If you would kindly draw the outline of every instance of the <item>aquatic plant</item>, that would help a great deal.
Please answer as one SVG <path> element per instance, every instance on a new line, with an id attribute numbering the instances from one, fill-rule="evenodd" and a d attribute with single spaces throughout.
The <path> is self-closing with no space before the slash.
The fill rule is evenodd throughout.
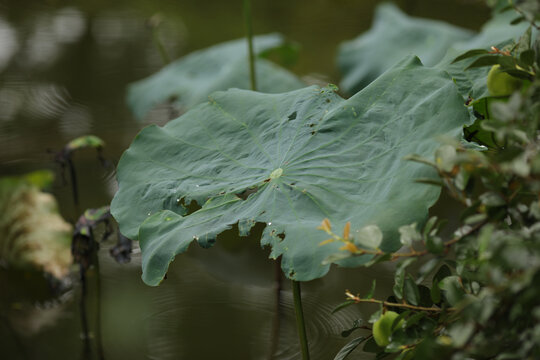
<path id="1" fill-rule="evenodd" d="M 60 216 L 55 198 L 51 195 L 42 191 L 52 183 L 53 175 L 48 171 L 39 171 L 16 177 L 6 177 L 0 178 L 0 212 L 2 216 L 0 220 L 0 261 L 10 267 L 35 269 L 46 272 L 59 280 L 68 275 L 72 260 L 70 249 L 70 238 L 72 227 Z"/>

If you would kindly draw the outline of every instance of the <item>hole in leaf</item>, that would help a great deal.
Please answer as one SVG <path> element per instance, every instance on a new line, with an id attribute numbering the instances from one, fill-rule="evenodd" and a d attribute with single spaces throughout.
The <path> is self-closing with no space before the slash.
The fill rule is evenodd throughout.
<path id="1" fill-rule="evenodd" d="M 258 241 L 262 236 L 263 231 L 265 227 L 265 223 L 257 222 L 251 228 L 248 234 L 241 236 L 240 234 L 239 223 L 231 224 L 230 228 L 218 234 L 216 243 L 221 247 L 229 251 L 237 251 L 244 250 L 252 246 L 257 249 L 260 246 Z"/>
<path id="2" fill-rule="evenodd" d="M 244 200 L 245 200 L 252 194 L 256 193 L 258 191 L 258 187 L 253 187 L 255 188 L 249 188 L 239 193 L 234 194 L 241 199 Z"/>
<path id="3" fill-rule="evenodd" d="M 288 120 L 290 121 L 296 119 L 297 115 L 297 112 L 296 111 L 292 113 L 288 116 Z"/>
<path id="4" fill-rule="evenodd" d="M 191 214 L 201 209 L 202 206 L 198 204 L 195 200 L 191 200 L 188 204 L 185 198 L 168 198 L 163 204 L 164 208 L 172 211 L 183 216 Z"/>

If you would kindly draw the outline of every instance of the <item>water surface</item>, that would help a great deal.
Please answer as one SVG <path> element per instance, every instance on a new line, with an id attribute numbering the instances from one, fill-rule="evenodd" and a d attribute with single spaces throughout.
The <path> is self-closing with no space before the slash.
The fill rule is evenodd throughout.
<path id="1" fill-rule="evenodd" d="M 136 123 L 124 103 L 126 85 L 158 70 L 163 65 L 146 22 L 156 12 L 165 18 L 161 36 L 171 57 L 177 58 L 193 50 L 243 36 L 241 1 L 208 0 L 203 2 L 192 0 L 131 1 L 0 0 L 0 175 L 12 175 L 45 168 L 58 169 L 52 161 L 52 154 L 74 137 L 91 133 L 106 140 L 105 156 L 115 163 L 144 124 Z M 276 300 L 274 263 L 267 258 L 269 250 L 261 250 L 255 235 L 240 241 L 230 232 L 209 251 L 194 246 L 172 264 L 167 280 L 158 288 L 146 287 L 140 279 L 140 254 L 136 251 L 130 264 L 118 265 L 108 255 L 109 243 L 100 250 L 102 291 L 102 333 L 106 359 L 299 359 L 299 352 L 289 283 L 284 281 L 278 307 Z M 0 268 L 0 359 L 83 359 L 78 307 L 79 291 L 77 285 L 60 298 L 53 299 L 44 279 L 39 275 Z M 375 0 L 309 0 L 287 1 L 255 0 L 254 5 L 254 27 L 257 34 L 279 31 L 302 45 L 298 62 L 290 69 L 300 76 L 310 76 L 334 83 L 340 83 L 334 63 L 336 48 L 341 41 L 353 38 L 370 26 Z M 331 316 L 330 310 L 344 299 L 344 289 L 365 293 L 376 275 L 378 283 L 377 297 L 389 296 L 392 283 L 391 270 L 382 265 L 369 269 L 334 269 L 324 278 L 303 285 L 304 307 L 313 359 L 331 359 L 346 342 L 339 334 L 356 319 L 373 311 L 373 307 L 352 307 Z M 409 14 L 445 20 L 475 30 L 489 15 L 479 1 L 410 0 L 396 2 Z M 81 209 L 109 204 L 116 188 L 113 170 L 102 168 L 92 151 L 84 151 L 75 155 L 81 193 Z M 65 218 L 71 221 L 77 218 L 69 189 L 58 176 L 53 189 Z M 95 271 L 90 271 L 88 305 L 91 327 L 95 336 Z"/>

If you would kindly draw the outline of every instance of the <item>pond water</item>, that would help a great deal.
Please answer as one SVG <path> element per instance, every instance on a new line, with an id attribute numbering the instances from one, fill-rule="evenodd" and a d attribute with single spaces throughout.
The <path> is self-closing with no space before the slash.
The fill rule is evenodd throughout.
<path id="1" fill-rule="evenodd" d="M 106 141 L 105 157 L 115 163 L 144 124 L 135 122 L 124 102 L 126 84 L 157 71 L 163 64 L 146 23 L 153 14 L 161 13 L 164 20 L 162 39 L 171 57 L 177 58 L 193 50 L 243 36 L 241 1 L 210 0 L 203 2 L 192 0 L 121 0 L 109 1 L 87 0 L 0 0 L 0 175 L 12 175 L 47 168 L 57 171 L 50 152 L 59 150 L 70 140 L 80 135 L 95 134 Z M 299 355 L 290 284 L 285 280 L 277 307 L 274 263 L 267 258 L 269 251 L 260 249 L 256 233 L 240 241 L 232 233 L 224 234 L 213 249 L 204 250 L 194 246 L 172 264 L 167 280 L 157 288 L 146 287 L 140 279 L 140 254 L 136 248 L 130 264 L 118 265 L 108 255 L 109 244 L 104 244 L 100 252 L 102 339 L 105 359 L 298 359 Z M 78 306 L 80 290 L 77 284 L 60 298 L 52 298 L 43 278 L 39 275 L 0 268 L 0 359 L 70 359 L 97 358 L 95 351 L 89 357 L 84 355 Z M 254 28 L 256 33 L 280 32 L 302 44 L 299 60 L 290 70 L 337 84 L 340 78 L 334 64 L 337 45 L 369 28 L 376 0 L 312 0 L 308 1 L 256 0 L 254 4 Z M 334 315 L 329 312 L 344 299 L 344 291 L 365 292 L 371 287 L 371 279 L 377 276 L 377 297 L 388 297 L 393 281 L 390 268 L 379 266 L 368 269 L 333 269 L 325 278 L 303 284 L 303 299 L 312 359 L 331 359 L 347 341 L 339 335 L 358 318 L 374 309 L 370 307 L 351 307 Z M 403 0 L 396 3 L 409 14 L 440 19 L 476 30 L 489 16 L 481 1 L 463 0 Z M 109 204 L 116 188 L 113 170 L 102 168 L 91 150 L 77 153 L 74 160 L 79 176 L 81 209 Z M 53 189 L 64 217 L 71 222 L 78 218 L 71 200 L 71 189 L 58 179 Z M 88 310 L 94 345 L 96 338 L 96 271 L 89 272 Z"/>

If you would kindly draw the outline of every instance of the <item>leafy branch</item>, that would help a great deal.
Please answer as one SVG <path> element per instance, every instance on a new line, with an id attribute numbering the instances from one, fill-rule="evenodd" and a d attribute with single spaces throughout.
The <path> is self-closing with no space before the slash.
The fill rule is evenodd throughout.
<path id="1" fill-rule="evenodd" d="M 405 303 L 398 303 L 380 300 L 372 298 L 362 298 L 358 295 L 353 294 L 347 290 L 345 294 L 349 300 L 354 301 L 354 303 L 373 303 L 382 305 L 385 307 L 395 307 L 414 310 L 419 311 L 437 312 L 448 311 L 455 311 L 455 308 L 445 308 L 429 307 L 417 306 Z"/>
<path id="2" fill-rule="evenodd" d="M 318 229 L 326 232 L 333 237 L 320 243 L 319 245 L 324 245 L 333 242 L 339 241 L 345 244 L 339 249 L 342 250 L 348 251 L 354 256 L 370 255 L 386 257 L 386 260 L 393 261 L 404 258 L 422 257 L 431 253 L 427 248 L 420 251 L 416 250 L 411 246 L 409 246 L 410 250 L 409 252 L 392 252 L 388 253 L 378 248 L 372 249 L 361 248 L 358 246 L 367 245 L 360 242 L 355 243 L 355 239 L 350 236 L 350 221 L 345 226 L 343 236 L 340 236 L 332 232 L 330 221 L 326 217 L 318 228 Z M 488 221 L 484 220 L 469 228 L 452 239 L 442 244 L 445 252 L 448 252 L 450 247 L 459 242 L 463 239 L 473 234 L 482 228 Z M 424 246 L 427 246 L 423 240 Z"/>

